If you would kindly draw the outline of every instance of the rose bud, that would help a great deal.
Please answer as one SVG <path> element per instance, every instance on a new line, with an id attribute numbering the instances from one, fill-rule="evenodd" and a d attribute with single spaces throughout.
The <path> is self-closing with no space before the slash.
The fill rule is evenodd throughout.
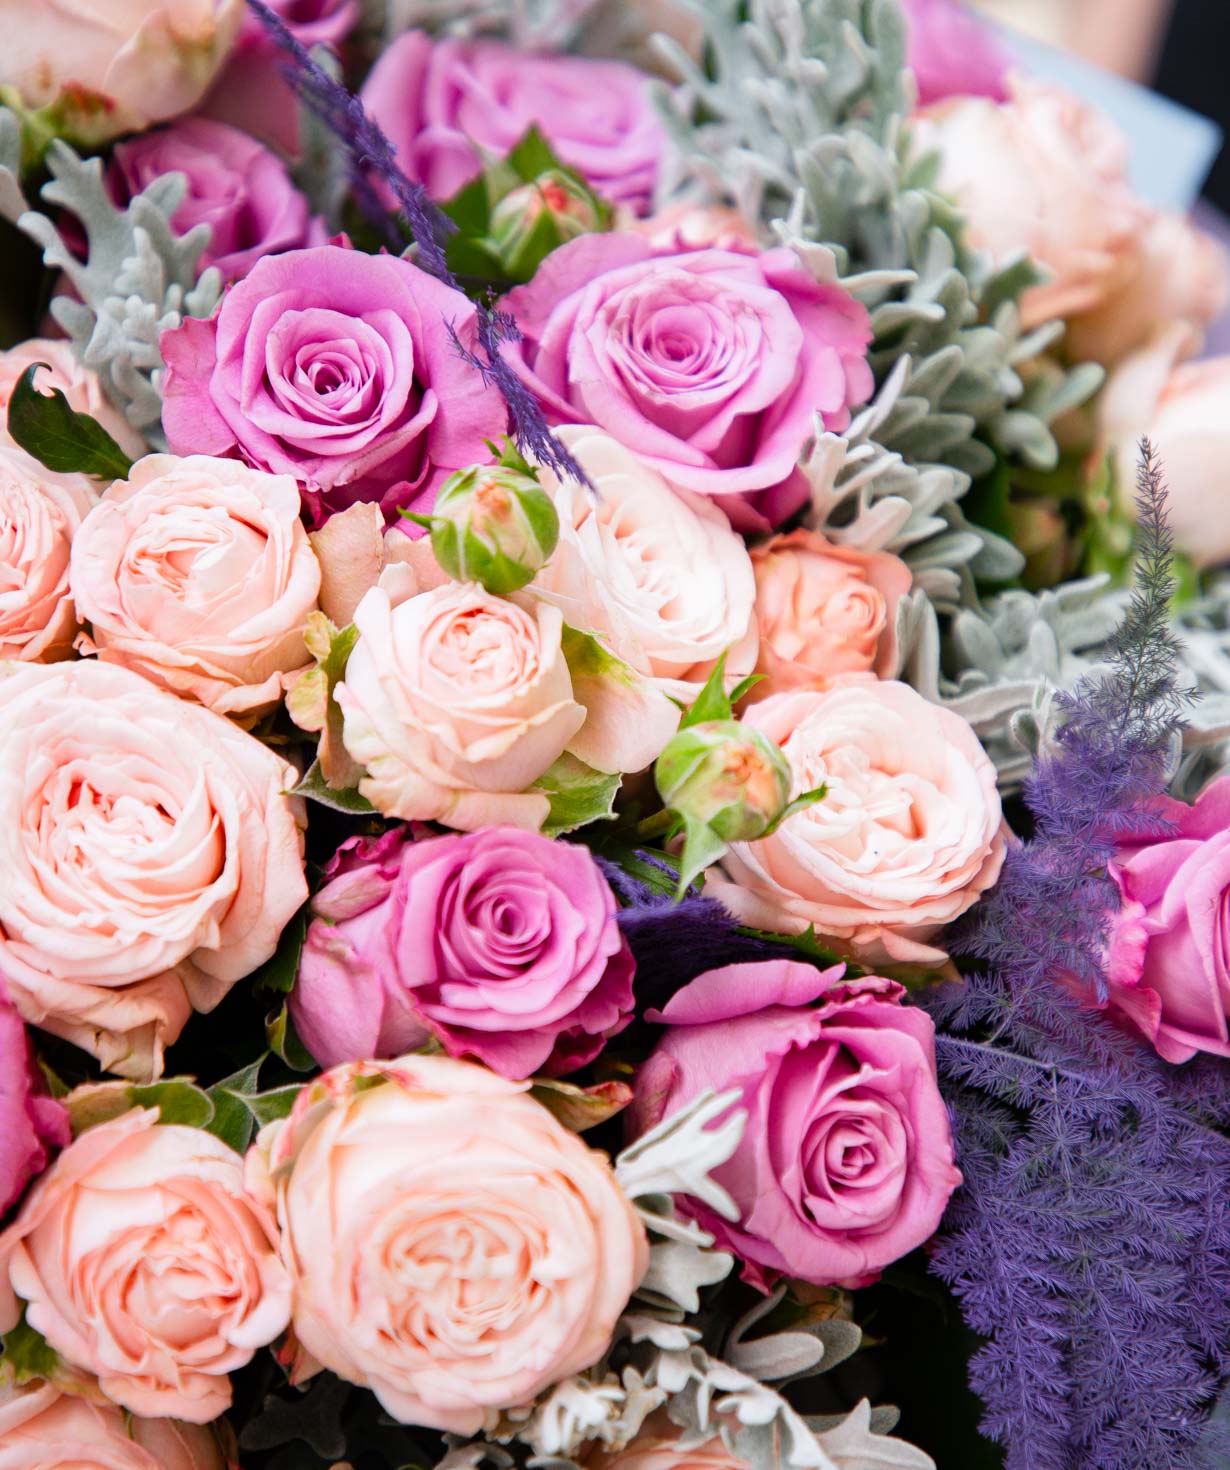
<path id="1" fill-rule="evenodd" d="M 764 835 L 779 818 L 790 800 L 792 771 L 780 748 L 761 733 L 734 720 L 715 720 L 687 727 L 674 736 L 655 763 L 655 781 L 664 805 L 687 821 L 704 824 L 725 841 L 751 841 Z"/>
<path id="2" fill-rule="evenodd" d="M 494 206 L 489 223 L 489 235 L 506 262 L 516 261 L 534 240 L 549 235 L 551 248 L 584 234 L 602 230 L 605 226 L 604 211 L 597 197 L 576 177 L 560 169 L 548 169 L 532 180 L 515 187 Z"/>
<path id="3" fill-rule="evenodd" d="M 410 517 L 431 530 L 433 551 L 441 567 L 457 582 L 478 582 L 493 595 L 507 595 L 525 586 L 546 563 L 554 551 L 559 537 L 559 520 L 554 505 L 532 474 L 499 465 L 471 467 L 457 472 L 444 483 L 431 516 Z"/>

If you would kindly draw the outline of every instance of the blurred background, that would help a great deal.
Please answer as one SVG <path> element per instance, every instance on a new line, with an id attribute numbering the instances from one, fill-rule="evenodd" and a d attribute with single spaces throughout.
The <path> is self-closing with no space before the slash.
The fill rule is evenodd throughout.
<path id="1" fill-rule="evenodd" d="M 1043 41 L 1072 52 L 1112 72 L 1143 83 L 1216 122 L 1230 134 L 1230 88 L 1226 76 L 1230 60 L 1230 0 L 970 0 L 974 7 L 992 18 Z M 1205 198 L 1230 214 L 1230 149 L 1223 149 L 1205 187 Z"/>

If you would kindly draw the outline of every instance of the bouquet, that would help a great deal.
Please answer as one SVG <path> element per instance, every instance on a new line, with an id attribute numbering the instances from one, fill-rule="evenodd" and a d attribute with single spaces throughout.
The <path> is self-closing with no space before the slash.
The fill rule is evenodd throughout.
<path id="1" fill-rule="evenodd" d="M 947 0 L 93 0 L 23 12 L 0 67 L 0 321 L 0 1211 L 0 1470 L 929 1470 L 1180 1470 L 1225 1464 L 1230 1341 L 1230 783 L 1230 506 L 1220 472 L 1230 368 L 1196 355 L 1230 288 L 1218 246 L 1132 191 L 1124 138 L 1083 100 L 1030 75 Z"/>

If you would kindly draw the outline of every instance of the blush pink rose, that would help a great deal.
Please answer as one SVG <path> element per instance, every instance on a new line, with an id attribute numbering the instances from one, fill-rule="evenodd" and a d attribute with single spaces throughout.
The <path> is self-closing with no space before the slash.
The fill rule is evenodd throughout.
<path id="1" fill-rule="evenodd" d="M 0 1470 L 226 1470 L 227 1462 L 216 1433 L 208 1427 L 165 1419 L 128 1418 L 116 1405 L 62 1393 L 50 1384 L 36 1381 L 23 1387 L 0 1386 Z"/>
<path id="2" fill-rule="evenodd" d="M 852 676 L 869 674 L 890 679 L 899 671 L 896 626 L 897 608 L 913 582 L 907 565 L 894 555 L 836 545 L 816 532 L 800 529 L 756 546 L 751 555 L 757 586 L 756 616 L 759 632 L 759 658 L 755 669 L 765 677 L 752 691 L 752 700 L 798 688 L 823 690 Z"/>
<path id="3" fill-rule="evenodd" d="M 586 423 L 605 431 L 679 488 L 715 498 L 740 529 L 768 529 L 802 507 L 809 493 L 797 461 L 819 414 L 826 429 L 838 432 L 849 424 L 851 406 L 867 401 L 874 387 L 866 355 L 871 335 L 868 312 L 842 289 L 816 283 L 791 251 L 657 250 L 642 236 L 626 233 L 582 236 L 549 255 L 532 281 L 505 298 L 524 338 L 504 349 L 514 368 L 539 396 L 552 423 Z"/>
<path id="4" fill-rule="evenodd" d="M 43 112 L 43 125 L 76 142 L 92 146 L 189 110 L 204 94 L 237 35 L 245 10 L 244 0 L 76 0 L 69 6 L 58 0 L 32 0 L 8 31 L 0 67 L 0 90 L 12 89 L 22 110 Z"/>
<path id="5" fill-rule="evenodd" d="M 1003 101 L 1006 96 L 1006 78 L 1012 62 L 990 30 L 958 0 L 902 0 L 909 36 L 908 63 L 916 78 L 919 100 L 924 105 L 954 96 L 984 96 Z"/>
<path id="6" fill-rule="evenodd" d="M 170 1417 L 201 1425 L 217 1417 L 232 1402 L 229 1375 L 285 1330 L 290 1317 L 290 1284 L 277 1252 L 277 1229 L 269 1209 L 244 1195 L 242 1157 L 213 1135 L 195 1127 L 157 1124 L 157 1110 L 138 1109 L 88 1129 L 66 1148 L 31 1190 L 13 1223 L 0 1236 L 0 1332 L 11 1331 L 22 1315 L 69 1364 L 96 1375 L 107 1398 L 141 1417 Z"/>
<path id="7" fill-rule="evenodd" d="M 1159 827 L 1155 837 L 1121 844 L 1110 870 L 1120 892 L 1122 906 L 1112 929 L 1108 953 L 1109 1009 L 1141 1031 L 1165 1060 L 1182 1064 L 1201 1051 L 1230 1059 L 1230 776 L 1215 780 L 1192 805 L 1165 798 L 1153 804 Z"/>
<path id="8" fill-rule="evenodd" d="M 302 1351 L 298 1377 L 318 1365 L 371 1390 L 396 1420 L 468 1436 L 493 1428 L 502 1411 L 527 1405 L 545 1388 L 594 1364 L 608 1348 L 616 1322 L 648 1267 L 645 1232 L 603 1155 L 593 1151 L 529 1096 L 526 1083 L 510 1082 L 478 1066 L 435 1055 L 339 1067 L 304 1087 L 288 1120 L 265 1127 L 249 1155 L 249 1187 L 276 1200 L 283 1252 L 294 1283 L 293 1330 Z"/>
<path id="9" fill-rule="evenodd" d="M 398 1056 L 435 1036 L 450 1054 L 476 1057 L 499 1074 L 519 1080 L 538 1072 L 562 1074 L 589 1063 L 632 1018 L 634 961 L 617 925 L 617 903 L 589 849 L 512 828 L 489 827 L 470 834 L 407 842 L 404 827 L 374 840 L 351 839 L 325 868 L 326 883 L 316 895 L 290 1006 L 297 1033 L 324 1067 L 355 1059 Z"/>
<path id="10" fill-rule="evenodd" d="M 54 474 L 17 448 L 0 443 L 0 658 L 32 662 L 51 662 L 70 657 L 79 624 L 71 592 L 69 571 L 72 541 L 82 521 L 96 501 L 97 493 L 85 475 Z"/>
<path id="11" fill-rule="evenodd" d="M 78 614 L 92 625 L 81 646 L 104 661 L 131 668 L 162 687 L 222 713 L 252 719 L 280 703 L 289 673 L 310 663 L 302 636 L 309 614 L 316 609 L 321 570 L 299 518 L 300 498 L 295 480 L 254 470 L 235 460 L 154 455 L 137 462 L 126 481 L 115 481 L 80 527 L 73 544 L 70 583 Z"/>
<path id="12" fill-rule="evenodd" d="M 959 715 L 931 704 L 907 685 L 894 681 L 867 681 L 824 692 L 806 691 L 777 695 L 753 705 L 745 719 L 781 746 L 794 772 L 795 795 L 825 785 L 825 799 L 791 817 L 769 838 L 733 844 L 705 888 L 743 922 L 784 933 L 804 932 L 809 925 L 871 962 L 937 963 L 946 957 L 929 942 L 997 882 L 1006 849 L 995 769 L 970 726 Z"/>
<path id="13" fill-rule="evenodd" d="M 981 98 L 960 98 L 931 107 L 915 124 L 917 145 L 938 152 L 940 165 L 937 187 L 954 199 L 966 219 L 968 242 L 1002 262 L 1025 251 L 1052 274 L 1052 280 L 1029 289 L 1021 300 L 1022 323 L 1028 330 L 1048 320 L 1091 312 L 1113 299 L 1136 272 L 1140 243 L 1151 214 L 1132 192 L 1128 176 L 1128 143 L 1112 121 L 1075 96 L 1048 83 L 1012 77 L 1007 103 Z"/>
<path id="14" fill-rule="evenodd" d="M 122 207 L 157 178 L 175 171 L 184 175 L 188 189 L 170 224 L 180 236 L 201 223 L 209 226 L 212 235 L 199 260 L 198 268 L 217 267 L 226 282 L 242 278 L 262 256 L 325 242 L 327 236 L 322 221 L 310 219 L 307 199 L 294 185 L 282 161 L 252 137 L 224 123 L 194 116 L 116 144 L 105 177 L 111 197 Z"/>
<path id="15" fill-rule="evenodd" d="M 47 1163 L 50 1149 L 67 1146 L 70 1137 L 67 1112 L 62 1104 L 47 1095 L 37 1068 L 24 1025 L 0 983 L 0 1219 L 17 1202 L 29 1180 L 39 1174 Z"/>
<path id="16" fill-rule="evenodd" d="M 477 584 L 448 584 L 393 606 L 386 591 L 378 586 L 364 597 L 353 617 L 360 634 L 335 695 L 343 713 L 345 750 L 368 772 L 359 784 L 362 794 L 383 814 L 407 820 L 436 821 L 466 831 L 503 822 L 536 830 L 548 816 L 548 797 L 529 788 L 560 757 L 586 721 L 586 710 L 575 698 L 561 643 L 563 620 L 557 609 L 543 603 L 494 597 Z"/>
<path id="17" fill-rule="evenodd" d="M 392 521 L 401 507 L 429 511 L 437 488 L 452 471 L 491 458 L 485 443 L 503 433 L 508 418 L 503 398 L 459 353 L 456 340 L 473 352 L 477 342 L 477 310 L 467 298 L 406 261 L 330 245 L 263 258 L 227 293 L 216 315 L 208 321 L 189 320 L 161 338 L 168 371 L 164 391 L 163 422 L 171 449 L 178 454 L 237 455 L 258 469 L 294 476 L 303 488 L 306 506 L 318 522 L 358 501 L 377 501 Z"/>
<path id="18" fill-rule="evenodd" d="M 714 503 L 683 491 L 672 491 L 661 476 L 609 435 L 588 426 L 564 426 L 557 435 L 589 477 L 593 489 L 543 467 L 538 478 L 555 503 L 560 521 L 560 540 L 550 560 L 534 581 L 534 592 L 559 608 L 569 625 L 594 634 L 617 656 L 652 680 L 667 696 L 686 704 L 693 700 L 722 653 L 727 654 L 727 671 L 736 682 L 755 667 L 757 640 L 754 615 L 755 583 L 746 545 Z"/>
<path id="19" fill-rule="evenodd" d="M 308 896 L 303 872 L 302 801 L 284 794 L 298 780 L 295 768 L 223 717 L 180 700 L 124 668 L 81 662 L 11 667 L 0 680 L 0 974 L 22 1018 L 91 1051 L 110 1070 L 141 1079 L 161 1072 L 163 1046 L 176 1039 L 193 1009 L 211 1010 L 232 986 L 273 955 L 282 928 Z"/>
<path id="20" fill-rule="evenodd" d="M 72 409 L 96 419 L 130 458 L 138 458 L 146 452 L 145 441 L 106 397 L 97 374 L 82 364 L 67 341 L 42 338 L 31 339 L 0 353 L 0 443 L 16 447 L 7 432 L 7 412 L 12 393 L 23 374 L 34 364 L 47 365 L 37 374 L 36 385 L 43 393 L 55 388 L 63 393 Z"/>
<path id="21" fill-rule="evenodd" d="M 902 1004 L 903 987 L 873 976 L 843 983 L 841 966 L 822 972 L 802 963 L 781 960 L 730 966 L 703 974 L 679 991 L 661 1012 L 648 1015 L 670 1027 L 637 1078 L 631 1123 L 634 1134 L 646 1131 L 705 1091 L 737 1090 L 748 1121 L 734 1157 L 712 1172 L 740 1210 L 737 1222 L 724 1220 L 697 1200 L 684 1206 L 708 1232 L 745 1262 L 745 1276 L 764 1291 L 778 1274 L 818 1284 L 864 1284 L 933 1235 L 950 1196 L 959 1184 L 947 1111 L 938 1089 L 932 1020 L 922 1011 Z"/>
<path id="22" fill-rule="evenodd" d="M 360 99 L 396 147 L 400 164 L 436 198 L 448 199 L 480 172 L 485 157 L 504 159 L 533 125 L 545 135 L 561 161 L 581 174 L 597 193 L 646 214 L 668 141 L 650 96 L 648 78 L 626 63 L 565 55 L 529 54 L 492 40 L 432 39 L 422 31 L 412 31 L 398 37 L 383 53 L 364 85 Z"/>
<path id="23" fill-rule="evenodd" d="M 729 1451 L 719 1435 L 696 1445 L 660 1411 L 648 1418 L 632 1441 L 622 1448 L 609 1450 L 599 1447 L 583 1459 L 584 1470 L 750 1470 L 748 1463 Z"/>

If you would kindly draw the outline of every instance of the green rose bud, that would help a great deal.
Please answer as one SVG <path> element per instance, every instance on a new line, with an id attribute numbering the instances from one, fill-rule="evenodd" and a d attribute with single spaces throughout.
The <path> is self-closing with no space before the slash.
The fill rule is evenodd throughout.
<path id="1" fill-rule="evenodd" d="M 519 261 L 526 250 L 536 239 L 552 248 L 584 234 L 606 228 L 602 208 L 596 196 L 578 180 L 561 170 L 548 170 L 529 182 L 516 187 L 496 204 L 490 217 L 489 234 L 504 259 L 509 262 Z"/>
<path id="2" fill-rule="evenodd" d="M 689 823 L 703 825 L 724 842 L 755 841 L 779 820 L 790 800 L 792 771 L 781 749 L 761 732 L 734 720 L 716 720 L 685 727 L 668 743 L 655 764 L 655 781 L 664 805 Z"/>
<path id="3" fill-rule="evenodd" d="M 550 498 L 532 475 L 498 465 L 470 467 L 451 476 L 442 487 L 430 517 L 414 518 L 430 526 L 433 551 L 441 567 L 454 580 L 479 582 L 492 594 L 505 595 L 526 586 L 554 553 L 559 534 L 558 515 Z"/>

